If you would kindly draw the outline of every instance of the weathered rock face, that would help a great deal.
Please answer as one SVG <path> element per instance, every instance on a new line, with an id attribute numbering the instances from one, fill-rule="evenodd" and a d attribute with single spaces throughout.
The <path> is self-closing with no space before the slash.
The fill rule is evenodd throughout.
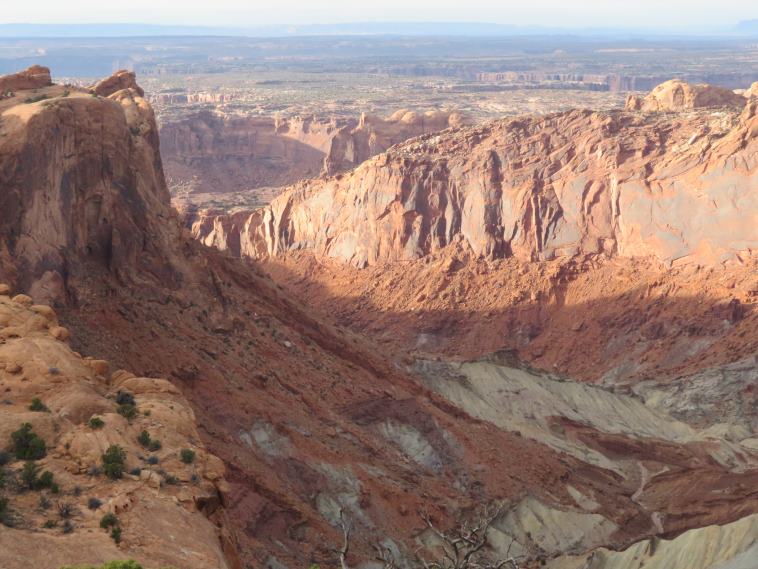
<path id="1" fill-rule="evenodd" d="M 41 299 L 60 301 L 71 292 L 65 282 L 79 273 L 86 273 L 82 263 L 92 262 L 107 269 L 120 282 L 156 276 L 167 284 L 177 282 L 177 270 L 167 258 L 167 243 L 182 233 L 175 214 L 168 205 L 169 196 L 162 173 L 157 131 L 152 110 L 136 89 L 129 88 L 116 91 L 107 97 L 91 96 L 84 90 L 70 90 L 57 85 L 46 88 L 42 94 L 48 99 L 23 105 L 22 94 L 1 104 L 3 132 L 0 213 L 2 253 L 5 262 L 0 263 L 0 276 L 33 293 Z"/>
<path id="2" fill-rule="evenodd" d="M 181 121 L 164 124 L 161 128 L 162 151 L 169 185 L 173 191 L 186 190 L 196 193 L 227 193 L 266 187 L 286 186 L 303 179 L 316 177 L 324 173 L 333 174 L 353 168 L 372 156 L 412 137 L 466 123 L 464 117 L 457 113 L 431 111 L 424 113 L 399 111 L 386 119 L 365 115 L 358 119 L 336 119 L 320 120 L 312 117 L 281 119 L 270 117 L 224 117 L 208 112 Z"/>
<path id="3" fill-rule="evenodd" d="M 745 105 L 744 97 L 726 88 L 705 84 L 693 85 L 680 80 L 671 80 L 658 85 L 645 97 L 634 95 L 629 96 L 626 103 L 626 110 L 632 111 L 655 112 L 677 112 L 712 107 L 728 107 L 741 108 Z"/>
<path id="4" fill-rule="evenodd" d="M 499 121 L 478 127 L 454 130 L 409 141 L 369 161 L 347 175 L 302 183 L 285 192 L 268 206 L 243 218 L 237 213 L 233 227 L 240 235 L 223 240 L 240 242 L 240 254 L 256 258 L 274 256 L 293 249 L 307 249 L 357 266 L 418 258 L 461 240 L 477 255 L 493 258 L 514 256 L 525 261 L 598 254 L 626 257 L 649 256 L 668 263 L 679 261 L 717 262 L 758 247 L 758 135 L 757 104 L 750 102 L 742 112 L 698 113 L 672 116 L 573 111 L 542 118 L 529 117 Z M 201 241 L 209 237 L 209 222 L 200 218 L 192 230 Z"/>
<path id="5" fill-rule="evenodd" d="M 0 94 L 22 90 L 26 90 L 42 88 L 51 85 L 51 79 L 50 70 L 46 67 L 35 65 L 24 71 L 14 74 L 0 77 Z"/>

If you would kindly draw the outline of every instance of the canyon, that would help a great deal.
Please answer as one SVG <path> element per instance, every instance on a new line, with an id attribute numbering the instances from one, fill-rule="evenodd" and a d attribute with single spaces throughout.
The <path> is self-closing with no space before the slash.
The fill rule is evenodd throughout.
<path id="1" fill-rule="evenodd" d="M 505 504 L 489 530 L 487 550 L 495 557 L 516 553 L 523 567 L 622 569 L 682 566 L 750 568 L 758 537 L 758 440 L 755 409 L 756 337 L 756 101 L 745 98 L 743 109 L 699 107 L 671 113 L 578 111 L 497 121 L 477 126 L 458 125 L 402 142 L 360 162 L 346 152 L 314 180 L 299 182 L 260 210 L 226 214 L 198 213 L 192 226 L 171 205 L 155 116 L 131 72 L 121 72 L 86 89 L 50 84 L 48 76 L 0 101 L 0 283 L 0 381 L 11 403 L 0 424 L 0 437 L 27 421 L 52 445 L 43 467 L 54 472 L 67 501 L 97 492 L 120 517 L 124 532 L 118 544 L 104 533 L 82 503 L 69 532 L 45 526 L 33 492 L 3 490 L 18 523 L 0 529 L 0 562 L 18 568 L 32 554 L 36 567 L 55 569 L 66 563 L 136 558 L 146 566 L 295 568 L 309 565 L 338 566 L 345 522 L 350 526 L 349 566 L 371 566 L 377 544 L 399 566 L 415 567 L 416 555 L 433 556 L 439 547 L 423 517 L 449 529 L 483 504 Z M 163 440 L 160 466 L 114 481 L 85 472 L 107 444 L 121 443 L 131 469 L 141 429 Z M 119 390 L 133 393 L 140 413 L 130 422 L 113 411 Z M 176 456 L 180 448 L 194 448 L 197 476 Z M 356 150 L 372 135 L 354 134 L 360 124 L 345 135 Z M 104 417 L 105 431 L 93 435 L 86 425 L 93 416 Z M 4 467 L 14 479 L 23 465 L 13 460 Z M 28 412 L 37 397 L 49 412 Z"/>
<path id="2" fill-rule="evenodd" d="M 184 209 L 196 209 L 211 205 L 220 210 L 218 200 L 229 200 L 228 194 L 244 194 L 244 205 L 265 205 L 278 193 L 278 189 L 304 179 L 346 171 L 398 143 L 419 135 L 465 124 L 468 120 L 459 113 L 439 111 L 418 112 L 400 110 L 385 118 L 362 114 L 359 119 L 339 118 L 293 117 L 289 118 L 228 115 L 207 111 L 177 120 L 169 121 L 161 127 L 162 154 L 167 180 L 175 203 Z"/>

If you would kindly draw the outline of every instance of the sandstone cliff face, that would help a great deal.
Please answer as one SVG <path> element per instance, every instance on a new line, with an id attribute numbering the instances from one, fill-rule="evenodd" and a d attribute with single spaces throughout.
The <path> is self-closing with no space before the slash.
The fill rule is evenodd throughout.
<path id="1" fill-rule="evenodd" d="M 164 124 L 161 128 L 162 150 L 169 185 L 173 191 L 188 190 L 195 193 L 227 193 L 273 186 L 286 186 L 303 179 L 316 177 L 324 173 L 332 174 L 353 168 L 370 157 L 412 137 L 466 123 L 459 113 L 399 111 L 386 119 L 365 115 L 358 119 L 334 119 L 322 120 L 311 117 L 296 117 L 285 119 L 269 117 L 224 117 L 208 112 L 181 121 Z"/>
<path id="2" fill-rule="evenodd" d="M 543 118 L 528 117 L 498 121 L 478 127 L 453 130 L 412 140 L 368 161 L 347 175 L 301 183 L 276 198 L 270 205 L 243 218 L 237 213 L 233 226 L 239 237 L 224 237 L 225 242 L 240 242 L 240 255 L 257 258 L 275 256 L 294 249 L 306 249 L 362 267 L 371 264 L 419 258 L 460 240 L 476 254 L 490 258 L 510 257 L 531 260 L 599 254 L 624 257 L 650 256 L 668 263 L 680 261 L 718 262 L 758 247 L 758 194 L 755 190 L 758 173 L 758 118 L 754 101 L 740 111 L 702 111 L 670 116 L 573 111 Z M 201 241 L 209 237 L 209 223 L 201 218 L 192 230 Z"/>

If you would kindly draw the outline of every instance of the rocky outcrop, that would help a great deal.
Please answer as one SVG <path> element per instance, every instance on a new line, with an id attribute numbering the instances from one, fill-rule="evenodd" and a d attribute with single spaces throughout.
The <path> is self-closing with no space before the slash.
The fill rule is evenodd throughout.
<path id="1" fill-rule="evenodd" d="M 743 97 L 726 88 L 705 84 L 694 85 L 680 80 L 672 80 L 663 83 L 654 88 L 647 96 L 630 95 L 627 99 L 626 110 L 631 111 L 654 112 L 678 112 L 702 108 L 717 107 L 725 107 L 742 108 L 745 102 Z"/>
<path id="2" fill-rule="evenodd" d="M 144 92 L 141 87 L 137 84 L 135 73 L 125 70 L 121 70 L 108 77 L 98 82 L 90 88 L 96 94 L 103 97 L 107 97 L 123 89 L 129 89 L 136 93 L 139 97 L 144 97 Z"/>
<path id="3" fill-rule="evenodd" d="M 758 168 L 758 119 L 756 105 L 741 98 L 745 110 L 714 114 L 707 111 L 679 116 L 609 112 L 572 111 L 545 117 L 522 117 L 422 137 L 398 146 L 365 163 L 347 175 L 301 183 L 283 193 L 267 207 L 249 213 L 244 221 L 236 214 L 238 237 L 223 239 L 240 243 L 240 255 L 256 258 L 278 255 L 293 249 L 306 249 L 359 266 L 423 257 L 460 240 L 476 254 L 489 258 L 513 257 L 534 260 L 602 254 L 623 257 L 652 257 L 667 263 L 693 261 L 709 263 L 722 261 L 758 247 L 758 195 L 754 189 Z M 208 237 L 202 230 L 212 224 L 200 219 L 192 229 L 199 240 Z"/>
<path id="4" fill-rule="evenodd" d="M 46 454 L 36 461 L 40 473 L 52 473 L 55 488 L 27 490 L 20 477 L 24 461 L 5 458 L 2 467 L 3 528 L 0 532 L 0 564 L 7 569 L 59 569 L 62 565 L 101 562 L 132 558 L 149 567 L 161 565 L 201 569 L 229 569 L 216 525 L 227 490 L 222 461 L 207 451 L 200 439 L 193 411 L 178 389 L 163 379 L 140 378 L 128 372 L 111 370 L 109 362 L 82 357 L 68 346 L 69 331 L 61 326 L 54 310 L 45 305 L 33 305 L 25 294 L 11 297 L 9 288 L 0 284 L 0 380 L 5 398 L 0 419 L 0 446 L 11 448 L 11 434 L 27 423 L 46 444 Z M 123 472 L 115 481 L 102 474 L 104 452 L 116 444 L 126 453 Z M 121 534 L 117 542 L 99 524 L 106 513 L 116 514 Z M 120 414 L 118 396 L 135 404 L 136 413 L 130 419 Z M 137 441 L 143 431 L 156 442 L 150 451 Z M 181 460 L 182 448 L 194 453 L 190 465 Z M 66 516 L 53 512 L 53 502 L 68 509 Z"/>
<path id="5" fill-rule="evenodd" d="M 164 123 L 161 128 L 162 151 L 168 182 L 173 194 L 220 194 L 253 190 L 260 188 L 287 186 L 303 179 L 318 177 L 323 173 L 333 174 L 353 168 L 367 159 L 411 137 L 464 124 L 467 120 L 458 113 L 435 111 L 421 113 L 402 110 L 386 118 L 364 115 L 359 119 L 320 119 L 313 117 L 295 117 L 289 118 L 226 116 L 204 111 L 182 121 Z"/>
<path id="6" fill-rule="evenodd" d="M 14 74 L 0 77 L 0 94 L 5 94 L 16 91 L 37 89 L 49 86 L 51 82 L 50 70 L 46 67 L 37 65 L 29 67 L 27 70 Z"/>

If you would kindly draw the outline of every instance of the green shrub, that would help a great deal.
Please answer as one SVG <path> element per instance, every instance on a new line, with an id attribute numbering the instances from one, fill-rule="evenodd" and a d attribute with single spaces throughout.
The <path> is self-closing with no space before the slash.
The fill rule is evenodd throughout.
<path id="1" fill-rule="evenodd" d="M 119 544 L 121 541 L 121 535 L 122 531 L 120 527 L 118 526 L 112 528 L 110 535 L 116 544 Z"/>
<path id="2" fill-rule="evenodd" d="M 53 493 L 58 493 L 59 489 L 57 485 L 54 481 L 54 475 L 49 471 L 45 471 L 40 476 L 40 468 L 34 461 L 27 461 L 24 465 L 21 474 L 21 479 L 23 486 L 30 490 L 52 489 Z"/>
<path id="3" fill-rule="evenodd" d="M 104 473 L 111 479 L 118 479 L 122 478 L 125 466 L 126 453 L 119 445 L 112 445 L 107 449 L 106 453 L 102 455 L 103 469 Z"/>
<path id="4" fill-rule="evenodd" d="M 5 487 L 5 483 L 6 475 L 5 470 L 4 470 L 0 468 L 0 489 L 2 489 Z"/>
<path id="5" fill-rule="evenodd" d="M 105 424 L 103 420 L 101 418 L 97 417 L 93 417 L 89 420 L 88 425 L 89 427 L 95 430 L 102 428 Z"/>
<path id="6" fill-rule="evenodd" d="M 117 408 L 117 412 L 128 420 L 130 421 L 136 417 L 137 413 L 137 408 L 132 404 L 127 403 L 123 404 L 119 404 Z"/>
<path id="7" fill-rule="evenodd" d="M 162 449 L 162 443 L 158 440 L 154 439 L 152 440 L 151 440 L 148 446 L 148 450 L 152 452 L 156 452 Z"/>
<path id="8" fill-rule="evenodd" d="M 117 516 L 113 513 L 109 512 L 102 516 L 100 523 L 100 528 L 106 529 L 117 526 L 119 522 Z"/>
<path id="9" fill-rule="evenodd" d="M 40 399 L 35 397 L 32 401 L 28 409 L 35 412 L 46 412 L 50 410 L 44 405 Z"/>
<path id="10" fill-rule="evenodd" d="M 143 430 L 140 434 L 137 439 L 141 446 L 145 447 L 145 448 L 149 447 L 149 446 L 151 442 L 151 438 L 149 434 L 146 430 Z"/>
<path id="11" fill-rule="evenodd" d="M 21 473 L 21 480 L 24 486 L 25 487 L 30 490 L 34 490 L 38 484 L 38 478 L 40 467 L 35 462 L 29 461 L 25 463 Z"/>
<path id="12" fill-rule="evenodd" d="M 46 446 L 44 441 L 34 433 L 30 423 L 24 423 L 19 430 L 12 433 L 13 450 L 17 459 L 22 460 L 37 460 L 46 457 Z"/>
<path id="13" fill-rule="evenodd" d="M 11 460 L 11 454 L 4 450 L 0 450 L 0 467 L 7 465 Z"/>
<path id="14" fill-rule="evenodd" d="M 180 457 L 182 462 L 186 464 L 190 464 L 194 462 L 196 454 L 193 450 L 184 448 L 180 452 Z"/>

